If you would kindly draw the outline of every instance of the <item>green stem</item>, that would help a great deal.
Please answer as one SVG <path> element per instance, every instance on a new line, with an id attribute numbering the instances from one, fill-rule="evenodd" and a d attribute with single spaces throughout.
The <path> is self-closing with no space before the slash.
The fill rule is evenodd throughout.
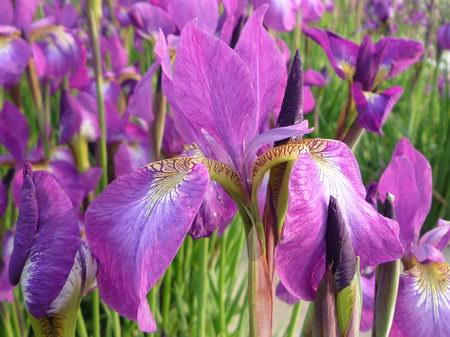
<path id="1" fill-rule="evenodd" d="M 78 312 L 77 327 L 77 329 L 79 337 L 88 337 L 88 336 L 85 323 L 84 318 L 80 309 Z"/>
<path id="2" fill-rule="evenodd" d="M 12 310 L 11 308 L 12 314 L 12 318 L 14 329 L 16 333 L 17 336 L 21 336 L 23 333 L 23 332 L 20 326 L 18 315 L 18 311 L 19 309 L 17 305 L 18 305 L 17 299 L 15 295 L 14 298 L 12 305 Z"/>
<path id="3" fill-rule="evenodd" d="M 4 309 L 6 313 L 2 318 L 3 322 L 2 322 L 5 328 L 6 332 L 6 336 L 9 337 L 14 337 L 14 334 L 9 317 L 9 313 L 7 313 L 8 308 L 4 308 Z"/>
<path id="4" fill-rule="evenodd" d="M 113 311 L 112 314 L 113 321 L 114 335 L 116 337 L 121 337 L 121 327 L 120 318 L 117 312 Z"/>
<path id="5" fill-rule="evenodd" d="M 221 336 L 225 337 L 228 335 L 227 330 L 226 322 L 225 303 L 225 279 L 226 269 L 227 247 L 227 233 L 226 231 L 222 237 L 220 246 L 219 265 L 219 284 L 218 288 L 219 294 L 219 320 L 220 326 L 219 324 Z"/>
<path id="6" fill-rule="evenodd" d="M 93 333 L 94 337 L 100 337 L 100 301 L 99 296 L 98 289 L 93 290 L 92 299 L 92 307 L 93 327 Z"/>
<path id="7" fill-rule="evenodd" d="M 363 133 L 364 129 L 360 127 L 357 120 L 355 120 L 348 131 L 343 140 L 343 142 L 347 144 L 353 151 L 355 150 Z"/>
<path id="8" fill-rule="evenodd" d="M 206 311 L 208 287 L 208 276 L 207 272 L 208 254 L 208 239 L 201 239 L 199 242 L 199 254 L 200 258 L 199 262 L 200 266 L 199 275 L 200 273 L 199 285 L 197 288 L 197 296 L 198 300 L 197 315 L 197 337 L 206 337 Z"/>
<path id="9" fill-rule="evenodd" d="M 173 267 L 171 264 L 167 270 L 164 276 L 163 288 L 162 309 L 162 316 L 163 326 L 166 333 L 168 333 L 170 318 L 169 320 L 170 313 L 171 295 Z"/>
<path id="10" fill-rule="evenodd" d="M 100 145 L 99 152 L 99 158 L 100 166 L 102 169 L 102 176 L 100 182 L 100 190 L 103 190 L 107 184 L 107 176 L 108 172 L 107 167 L 107 154 L 106 131 L 105 108 L 103 90 L 103 81 L 101 57 L 98 29 L 98 24 L 101 18 L 98 14 L 96 17 L 95 6 L 92 0 L 88 0 L 88 6 L 89 28 L 94 58 L 94 64 L 96 87 L 99 118 L 101 135 L 99 145 Z"/>
<path id="11" fill-rule="evenodd" d="M 294 305 L 291 315 L 291 318 L 288 326 L 285 333 L 285 337 L 294 337 L 299 318 L 299 315 L 301 307 L 301 302 L 299 302 Z"/>

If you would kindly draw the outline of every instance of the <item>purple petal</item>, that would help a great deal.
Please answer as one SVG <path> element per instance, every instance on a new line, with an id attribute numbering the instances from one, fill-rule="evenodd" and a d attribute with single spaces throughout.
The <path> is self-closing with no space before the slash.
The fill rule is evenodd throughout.
<path id="1" fill-rule="evenodd" d="M 245 13 L 247 2 L 246 0 L 224 0 L 222 1 L 224 8 L 224 18 L 223 23 L 220 30 L 220 36 L 223 41 L 230 45 L 232 41 L 233 36 L 233 32 L 235 31 L 237 25 L 239 25 L 240 20 Z"/>
<path id="2" fill-rule="evenodd" d="M 218 22 L 218 5 L 217 0 L 192 0 L 188 1 L 182 0 L 168 0 L 167 11 L 179 29 L 181 31 L 188 22 L 196 18 L 198 21 L 198 26 L 208 32 L 213 33 L 216 29 Z"/>
<path id="3" fill-rule="evenodd" d="M 257 8 L 264 4 L 268 4 L 269 8 L 266 16 L 263 22 L 270 27 L 278 31 L 291 31 L 295 28 L 296 22 L 296 9 L 295 4 L 293 0 L 253 0 L 253 4 L 254 8 Z"/>
<path id="4" fill-rule="evenodd" d="M 2 11 L 0 11 L 0 25 L 3 26 L 9 26 L 13 24 L 14 15 L 14 11 L 13 4 L 12 0 L 3 0 L 2 3 Z"/>
<path id="5" fill-rule="evenodd" d="M 211 236 L 218 228 L 221 234 L 229 224 L 235 215 L 237 209 L 233 201 L 230 197 L 220 185 L 214 181 L 210 181 L 208 188 L 205 195 L 204 200 L 190 228 L 189 233 L 194 239 L 197 239 Z"/>
<path id="6" fill-rule="evenodd" d="M 0 217 L 2 217 L 7 207 L 8 203 L 8 195 L 7 186 L 2 182 L 4 181 L 0 181 Z"/>
<path id="7" fill-rule="evenodd" d="M 129 12 L 129 16 L 133 24 L 137 29 L 138 32 L 142 37 L 147 38 L 151 36 L 156 36 L 161 29 L 166 35 L 176 32 L 176 28 L 170 16 L 164 11 L 160 8 L 144 2 L 137 2 L 130 8 Z"/>
<path id="8" fill-rule="evenodd" d="M 377 76 L 379 81 L 397 76 L 404 71 L 417 62 L 423 54 L 424 50 L 423 44 L 417 41 L 397 38 L 387 38 L 378 42 L 375 46 L 375 51 L 379 51 L 380 49 L 384 49 L 380 64 L 380 68 Z"/>
<path id="9" fill-rule="evenodd" d="M 403 93 L 403 89 L 398 86 L 392 87 L 380 93 L 375 93 L 363 91 L 361 84 L 357 82 L 352 85 L 351 91 L 354 98 L 358 113 L 358 121 L 361 127 L 362 127 L 369 131 L 377 133 L 381 133 L 381 128 L 395 105 Z"/>
<path id="10" fill-rule="evenodd" d="M 422 222 L 417 222 L 417 210 L 419 206 L 419 195 L 421 192 L 417 185 L 414 173 L 414 168 L 409 160 L 403 156 L 399 156 L 393 158 L 388 166 L 380 178 L 378 190 L 380 198 L 383 202 L 388 192 L 395 196 L 394 203 L 396 218 L 400 226 L 400 238 L 406 252 L 410 251 L 412 246 L 418 239 Z"/>
<path id="11" fill-rule="evenodd" d="M 153 76 L 160 65 L 158 63 L 154 63 L 147 72 L 136 85 L 132 94 L 129 99 L 128 112 L 132 115 L 139 117 L 146 121 L 147 123 L 151 123 L 154 118 L 154 114 L 152 109 L 153 101 L 153 86 L 152 84 Z"/>
<path id="12" fill-rule="evenodd" d="M 277 285 L 276 290 L 276 296 L 280 299 L 288 304 L 292 305 L 299 302 L 301 299 L 289 293 L 287 289 L 285 288 L 281 282 Z"/>
<path id="13" fill-rule="evenodd" d="M 443 252 L 448 245 L 450 241 L 450 222 L 443 220 L 439 220 L 439 226 L 425 233 L 420 240 L 419 245 L 413 249 L 413 253 L 417 260 L 422 263 L 431 261 L 438 262 L 445 262 L 445 258 Z"/>
<path id="14" fill-rule="evenodd" d="M 120 35 L 118 31 L 114 31 L 110 33 L 110 36 L 105 37 L 103 41 L 104 47 L 108 50 L 110 57 L 111 66 L 113 70 L 117 77 L 119 77 L 123 69 L 125 69 L 128 65 L 128 54 L 126 49 L 121 39 Z"/>
<path id="15" fill-rule="evenodd" d="M 395 337 L 421 337 L 438 336 L 442 337 L 447 336 L 450 330 L 450 312 L 450 266 L 446 263 L 431 263 L 425 265 L 417 264 L 400 277 L 399 287 L 397 301 L 395 311 L 393 328 L 390 336 Z"/>
<path id="16" fill-rule="evenodd" d="M 306 114 L 313 111 L 315 106 L 315 99 L 313 94 L 309 86 L 304 86 L 303 89 L 303 112 Z"/>
<path id="17" fill-rule="evenodd" d="M 362 310 L 361 315 L 360 330 L 364 332 L 370 330 L 372 327 L 374 307 L 375 285 L 375 273 L 369 277 L 361 276 L 360 281 L 361 281 L 362 295 Z"/>
<path id="18" fill-rule="evenodd" d="M 319 72 L 312 69 L 309 69 L 304 72 L 304 85 L 307 86 L 311 86 L 324 87 L 326 84 L 326 80 L 323 75 L 323 74 Z"/>
<path id="19" fill-rule="evenodd" d="M 28 124 L 26 119 L 20 111 L 13 105 L 10 102 L 6 101 L 0 115 L 0 144 L 4 146 L 11 154 L 18 163 L 22 163 L 24 159 L 29 136 Z"/>
<path id="20" fill-rule="evenodd" d="M 85 87 L 89 85 L 90 80 L 89 73 L 89 69 L 87 65 L 87 52 L 86 47 L 82 44 L 80 44 L 80 61 L 78 67 L 70 75 L 69 81 L 70 83 L 70 88 L 75 88 L 80 89 Z"/>
<path id="21" fill-rule="evenodd" d="M 437 35 L 438 47 L 444 50 L 450 50 L 450 23 L 444 23 L 438 30 Z"/>
<path id="22" fill-rule="evenodd" d="M 155 50 L 154 50 L 158 61 L 161 65 L 163 73 L 166 76 L 172 81 L 173 81 L 173 72 L 171 60 L 168 46 L 164 35 L 161 29 L 159 31 L 159 35 L 157 41 L 155 45 Z"/>
<path id="23" fill-rule="evenodd" d="M 31 51 L 28 43 L 24 40 L 16 36 L 4 36 L 0 33 L 0 86 L 16 83 L 19 79 L 25 68 L 31 55 Z"/>
<path id="24" fill-rule="evenodd" d="M 22 30 L 26 32 L 29 30 L 36 10 L 41 0 L 15 0 L 15 14 L 14 16 L 15 26 Z"/>
<path id="25" fill-rule="evenodd" d="M 252 80 L 252 84 L 256 95 L 256 112 L 255 121 L 259 124 L 257 129 L 261 129 L 262 123 L 266 122 L 270 112 L 272 112 L 277 105 L 280 106 L 282 100 L 287 76 L 286 68 L 283 57 L 278 48 L 275 41 L 267 32 L 263 27 L 262 23 L 268 7 L 267 5 L 262 5 L 251 15 L 244 27 L 235 49 L 239 56 L 245 61 L 249 68 Z"/>
<path id="26" fill-rule="evenodd" d="M 209 183 L 208 170 L 202 165 L 193 163 L 187 158 L 179 158 L 154 163 L 115 180 L 89 207 L 86 214 L 86 232 L 91 249 L 99 262 L 98 285 L 103 301 L 126 317 L 138 321 L 141 330 L 150 332 L 156 330 L 155 322 L 150 312 L 146 296 L 149 290 L 162 275 L 174 257 L 189 229 L 201 205 Z"/>
<path id="27" fill-rule="evenodd" d="M 13 287 L 9 280 L 8 273 L 10 262 L 11 255 L 13 250 L 14 240 L 13 232 L 11 230 L 7 230 L 4 234 L 2 242 L 2 255 L 0 263 L 0 303 L 4 301 L 13 302 Z"/>
<path id="28" fill-rule="evenodd" d="M 289 188 L 290 193 L 289 204 L 281 242 L 277 247 L 276 254 L 277 270 L 281 280 L 288 291 L 304 299 L 312 300 L 325 269 L 324 260 L 325 249 L 324 240 L 328 203 L 331 195 L 337 199 L 344 220 L 347 225 L 352 243 L 355 250 L 355 255 L 360 256 L 362 268 L 399 258 L 404 253 L 398 237 L 399 231 L 397 223 L 380 215 L 365 200 L 365 190 L 362 182 L 357 163 L 350 149 L 344 144 L 338 141 L 315 139 L 303 142 L 309 151 L 303 151 L 294 166 Z"/>
<path id="29" fill-rule="evenodd" d="M 84 189 L 85 193 L 84 196 L 85 198 L 90 192 L 94 191 L 100 180 L 102 173 L 102 169 L 99 167 L 92 167 L 86 171 L 81 174 L 84 184 Z"/>
<path id="30" fill-rule="evenodd" d="M 222 41 L 196 27 L 194 23 L 190 23 L 184 29 L 181 36 L 176 59 L 173 86 L 173 98 L 178 106 L 174 113 L 181 113 L 184 120 L 189 120 L 199 138 L 204 138 L 203 133 L 206 132 L 225 148 L 232 158 L 238 170 L 241 169 L 244 146 L 255 137 L 257 124 L 253 123 L 256 111 L 255 97 L 251 82 L 251 77 L 247 66 L 237 53 Z"/>
<path id="31" fill-rule="evenodd" d="M 343 79 L 347 78 L 348 79 L 352 78 L 355 71 L 356 61 L 359 47 L 355 43 L 329 31 L 326 31 L 315 28 L 303 28 L 305 35 L 313 40 L 322 47 L 337 75 Z"/>
<path id="32" fill-rule="evenodd" d="M 324 13 L 325 11 L 325 4 L 320 0 L 300 0 L 300 3 L 299 10 L 301 14 L 302 18 L 305 22 L 319 21 Z"/>
<path id="33" fill-rule="evenodd" d="M 142 142 L 128 143 L 124 142 L 120 144 L 114 156 L 115 168 L 115 173 L 117 177 L 130 173 L 147 164 L 153 160 L 150 146 L 152 145 L 148 142 Z"/>
<path id="34" fill-rule="evenodd" d="M 35 191 L 29 190 L 28 186 L 24 185 L 23 195 L 26 200 L 22 200 L 21 212 L 24 211 L 23 217 L 29 217 L 30 207 L 26 199 L 32 199 L 35 204 L 32 216 L 27 226 L 22 222 L 20 231 L 18 225 L 11 264 L 17 268 L 15 261 L 20 263 L 24 257 L 14 260 L 15 256 L 22 255 L 26 250 L 22 240 L 18 241 L 19 230 L 22 236 L 32 240 L 25 246 L 28 246 L 26 260 L 20 280 L 28 310 L 35 318 L 39 319 L 54 312 L 54 301 L 63 288 L 72 268 L 80 242 L 80 236 L 77 218 L 69 198 L 62 188 L 48 172 L 42 171 L 36 171 L 32 175 L 26 171 L 26 179 L 34 183 Z M 17 274 L 10 266 L 10 276 L 12 281 L 16 281 Z M 35 219 L 38 213 L 37 223 L 31 224 L 31 219 Z"/>

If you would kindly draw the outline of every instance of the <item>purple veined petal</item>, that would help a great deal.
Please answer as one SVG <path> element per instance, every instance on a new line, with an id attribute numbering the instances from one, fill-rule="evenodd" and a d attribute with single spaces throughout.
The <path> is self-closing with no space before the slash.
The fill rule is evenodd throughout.
<path id="1" fill-rule="evenodd" d="M 188 1 L 182 0 L 167 0 L 167 10 L 169 15 L 175 23 L 181 32 L 186 24 L 197 17 L 199 27 L 210 33 L 214 33 L 218 25 L 219 13 L 217 0 L 192 0 Z"/>
<path id="2" fill-rule="evenodd" d="M 2 242 L 2 255 L 0 265 L 0 303 L 6 301 L 12 303 L 13 301 L 13 287 L 10 283 L 8 273 L 11 255 L 13 250 L 14 240 L 13 232 L 11 230 L 7 230 L 4 234 Z"/>
<path id="3" fill-rule="evenodd" d="M 307 152 L 303 151 L 295 163 L 291 175 L 289 190 L 288 209 L 281 238 L 275 250 L 275 264 L 278 275 L 283 285 L 292 296 L 307 300 L 313 300 L 319 284 L 325 270 L 325 230 L 327 215 L 327 202 L 324 196 L 324 189 L 319 179 L 313 178 L 320 174 L 319 168 Z"/>
<path id="4" fill-rule="evenodd" d="M 153 76 L 158 68 L 160 63 L 155 62 L 136 85 L 132 94 L 129 99 L 128 110 L 130 114 L 138 117 L 144 119 L 147 123 L 151 123 L 154 119 L 154 115 L 152 107 L 153 103 L 153 87 L 152 82 Z"/>
<path id="5" fill-rule="evenodd" d="M 356 68 L 355 73 L 353 79 L 354 82 L 359 82 L 362 86 L 364 90 L 371 91 L 373 84 L 374 52 L 375 48 L 369 35 L 365 35 L 361 44 L 359 48 L 356 63 Z"/>
<path id="6" fill-rule="evenodd" d="M 253 0 L 253 7 L 257 8 L 264 4 L 268 4 L 269 8 L 266 15 L 264 19 L 264 23 L 270 27 L 278 31 L 291 31 L 295 28 L 296 22 L 296 10 L 294 0 Z"/>
<path id="7" fill-rule="evenodd" d="M 360 330 L 364 332 L 369 330 L 372 328 L 373 320 L 374 307 L 375 285 L 375 274 L 367 277 L 362 275 L 360 279 L 361 284 L 362 296 L 362 308 L 361 315 Z"/>
<path id="8" fill-rule="evenodd" d="M 164 35 L 162 30 L 160 28 L 158 38 L 156 42 L 154 50 L 158 61 L 160 64 L 162 68 L 163 74 L 168 77 L 172 82 L 173 80 L 173 70 L 169 49 Z"/>
<path id="9" fill-rule="evenodd" d="M 211 236 L 217 229 L 221 234 L 230 223 L 236 213 L 236 206 L 231 198 L 219 184 L 213 181 L 210 181 L 208 188 L 205 194 L 203 202 L 190 228 L 189 233 L 193 239 L 197 239 Z"/>
<path id="10" fill-rule="evenodd" d="M 394 205 L 397 222 L 400 224 L 400 237 L 406 253 L 410 252 L 413 245 L 417 242 L 423 222 L 419 222 L 417 218 L 417 211 L 419 207 L 421 190 L 417 184 L 414 172 L 414 168 L 409 160 L 404 156 L 397 156 L 392 159 L 389 165 L 383 173 L 380 179 L 378 187 L 379 198 L 384 201 L 387 193 L 394 194 Z"/>
<path id="11" fill-rule="evenodd" d="M 356 82 L 352 86 L 351 90 L 353 98 L 355 102 L 358 113 L 358 121 L 359 125 L 369 131 L 380 134 L 382 133 L 382 127 L 393 108 L 402 95 L 404 90 L 399 86 L 395 86 L 385 90 L 381 93 L 375 93 L 363 91 L 363 89 L 360 83 Z"/>
<path id="12" fill-rule="evenodd" d="M 448 336 L 450 329 L 450 320 L 446 319 L 450 316 L 450 266 L 446 263 L 430 263 L 428 264 L 417 264 L 400 277 L 399 287 L 392 331 L 390 336 L 395 337 L 421 337 L 438 336 L 443 337 Z"/>
<path id="13" fill-rule="evenodd" d="M 21 193 L 21 202 L 19 210 L 19 216 L 17 221 L 13 252 L 11 256 L 11 262 L 9 268 L 9 279 L 12 285 L 16 285 L 20 282 L 21 275 L 31 248 L 34 237 L 38 229 L 38 206 L 36 194 L 36 188 L 32 176 L 32 168 L 27 164 L 24 169 L 23 177 L 23 181 Z"/>
<path id="14" fill-rule="evenodd" d="M 90 192 L 94 191 L 100 180 L 102 173 L 102 169 L 99 167 L 94 167 L 90 168 L 81 174 L 82 179 L 84 183 L 84 190 L 85 192 L 84 197 L 86 197 Z"/>
<path id="15" fill-rule="evenodd" d="M 250 177 L 250 175 L 253 164 L 257 154 L 263 145 L 271 144 L 277 141 L 284 139 L 288 139 L 292 137 L 297 137 L 313 132 L 314 128 L 309 128 L 309 122 L 306 120 L 302 121 L 302 122 L 287 126 L 270 129 L 262 133 L 255 138 L 248 146 L 245 152 L 244 158 L 244 162 L 246 166 L 246 171 Z"/>
<path id="16" fill-rule="evenodd" d="M 303 89 L 303 113 L 305 114 L 309 113 L 313 111 L 315 106 L 315 99 L 313 94 L 309 86 L 304 86 Z"/>
<path id="17" fill-rule="evenodd" d="M 89 205 L 86 215 L 86 231 L 89 244 L 94 255 L 99 262 L 99 270 L 97 280 L 101 296 L 105 302 L 125 317 L 138 321 L 141 330 L 149 332 L 156 330 L 155 322 L 150 312 L 146 296 L 149 290 L 163 274 L 173 259 L 189 229 L 201 205 L 209 183 L 209 175 L 206 167 L 200 164 L 194 164 L 190 158 L 179 157 L 179 158 L 156 162 L 117 179 L 107 187 L 101 195 Z"/>
<path id="18" fill-rule="evenodd" d="M 440 251 L 442 251 L 449 245 L 450 241 L 450 222 L 439 218 L 439 223 L 437 227 L 427 232 L 422 236 L 420 240 L 420 244 L 428 244 L 434 247 Z"/>
<path id="19" fill-rule="evenodd" d="M 284 286 L 281 282 L 277 284 L 276 291 L 276 296 L 280 299 L 288 304 L 292 305 L 299 302 L 301 299 L 290 293 L 289 292 Z"/>
<path id="20" fill-rule="evenodd" d="M 417 208 L 417 225 L 419 226 L 423 224 L 431 207 L 432 199 L 432 169 L 426 157 L 422 153 L 415 149 L 408 139 L 404 136 L 397 144 L 393 156 L 406 156 L 411 163 L 414 169 L 417 187 L 420 192 L 419 195 L 419 202 Z"/>
<path id="21" fill-rule="evenodd" d="M 355 43 L 329 31 L 326 31 L 315 28 L 305 28 L 303 30 L 306 36 L 310 38 L 321 46 L 337 75 L 343 79 L 351 79 L 355 73 L 356 61 L 359 47 Z"/>
<path id="22" fill-rule="evenodd" d="M 257 132 L 257 125 L 253 123 L 256 113 L 256 105 L 255 94 L 252 87 L 250 73 L 246 64 L 226 43 L 203 31 L 191 22 L 182 31 L 174 67 L 173 95 L 172 99 L 177 102 L 177 109 L 173 106 L 175 114 L 181 113 L 183 120 L 189 120 L 194 129 L 197 138 L 203 138 L 202 134 L 206 132 L 225 148 L 233 160 L 235 166 L 239 171 L 243 169 L 242 163 L 244 148 L 255 136 Z"/>
<path id="23" fill-rule="evenodd" d="M 14 20 L 15 26 L 24 31 L 28 33 L 31 24 L 36 10 L 41 0 L 15 0 L 15 9 Z"/>
<path id="24" fill-rule="evenodd" d="M 25 156 L 29 135 L 28 124 L 26 119 L 22 113 L 14 105 L 7 101 L 6 101 L 0 115 L 0 142 L 11 154 L 18 163 L 22 163 Z"/>
<path id="25" fill-rule="evenodd" d="M 303 81 L 305 86 L 311 86 L 324 87 L 326 84 L 326 80 L 323 75 L 323 74 L 317 71 L 312 69 L 309 69 L 304 72 L 303 77 Z"/>
<path id="26" fill-rule="evenodd" d="M 160 8 L 144 2 L 137 2 L 130 8 L 128 14 L 130 18 L 132 23 L 136 28 L 138 33 L 144 38 L 148 38 L 152 36 L 156 36 L 161 29 L 166 35 L 176 32 L 176 28 L 174 23 L 168 13 Z"/>
<path id="27" fill-rule="evenodd" d="M 2 11 L 0 11 L 0 26 L 10 26 L 13 24 L 14 16 L 14 11 L 13 4 L 12 0 L 3 0 L 2 3 Z"/>
<path id="28" fill-rule="evenodd" d="M 376 53 L 381 48 L 383 48 L 381 61 L 380 62 L 380 67 L 377 76 L 377 83 L 381 82 L 382 80 L 392 78 L 400 74 L 418 61 L 424 52 L 424 48 L 422 43 L 417 41 L 397 38 L 387 38 L 378 42 L 375 46 Z"/>
<path id="29" fill-rule="evenodd" d="M 31 55 L 31 51 L 27 42 L 18 36 L 12 35 L 4 35 L 0 33 L 0 86 L 16 83 L 19 79 L 25 68 Z"/>
<path id="30" fill-rule="evenodd" d="M 10 266 L 10 275 L 11 281 L 17 281 L 17 276 L 19 276 L 27 308 L 37 320 L 52 313 L 52 303 L 62 290 L 72 268 L 80 242 L 80 235 L 77 218 L 69 198 L 62 188 L 49 172 L 41 171 L 32 172 L 26 171 L 26 181 L 34 182 L 35 191 L 30 191 L 24 184 L 23 198 L 35 200 L 33 219 L 38 223 L 25 227 L 21 225 L 20 233 L 30 239 L 25 263 L 21 273 L 17 273 L 23 257 L 15 261 L 14 257 L 22 254 L 25 250 L 18 245 L 19 225 L 17 229 L 13 253 Z M 28 203 L 23 200 L 21 210 L 25 212 L 23 216 L 30 220 Z"/>
<path id="31" fill-rule="evenodd" d="M 445 262 L 445 257 L 443 252 L 435 247 L 429 244 L 425 243 L 421 243 L 416 246 L 412 248 L 412 254 L 416 259 L 419 263 L 428 264 L 426 263 L 437 262 Z"/>
<path id="32" fill-rule="evenodd" d="M 262 24 L 263 20 L 269 6 L 264 4 L 254 11 L 245 25 L 241 33 L 240 38 L 235 48 L 236 52 L 246 63 L 250 71 L 253 86 L 256 96 L 256 115 L 254 120 L 258 125 L 259 131 L 263 123 L 267 121 L 269 115 L 277 105 L 280 106 L 282 101 L 287 77 L 287 72 L 283 57 L 277 46 L 275 41 L 264 28 Z"/>
<path id="33" fill-rule="evenodd" d="M 325 4 L 320 0 L 300 0 L 299 3 L 299 11 L 301 15 L 303 20 L 306 22 L 310 22 L 319 21 L 323 15 L 325 11 Z"/>

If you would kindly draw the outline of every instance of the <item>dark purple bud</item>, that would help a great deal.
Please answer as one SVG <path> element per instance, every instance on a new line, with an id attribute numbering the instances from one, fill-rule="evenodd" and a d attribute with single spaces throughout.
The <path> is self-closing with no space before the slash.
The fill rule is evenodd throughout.
<path id="1" fill-rule="evenodd" d="M 373 84 L 373 80 L 371 74 L 373 73 L 372 69 L 373 61 L 374 46 L 369 35 L 365 35 L 359 48 L 356 63 L 356 69 L 353 81 L 358 82 L 362 85 L 364 90 L 370 90 Z"/>
<path id="2" fill-rule="evenodd" d="M 365 200 L 375 208 L 373 209 L 377 209 L 377 200 L 378 186 L 378 182 L 374 182 L 371 182 L 367 188 L 366 196 Z"/>
<path id="3" fill-rule="evenodd" d="M 345 222 L 336 199 L 332 195 L 329 202 L 326 235 L 326 262 L 327 266 L 331 266 L 335 281 L 336 292 L 339 292 L 350 284 L 354 277 L 356 270 L 356 259 L 354 251 L 347 229 Z"/>
<path id="4" fill-rule="evenodd" d="M 283 127 L 293 125 L 302 121 L 303 119 L 303 70 L 301 58 L 298 50 L 297 50 L 292 62 L 286 86 L 281 108 L 276 127 Z M 275 143 L 276 146 L 282 144 L 286 140 L 282 140 Z"/>

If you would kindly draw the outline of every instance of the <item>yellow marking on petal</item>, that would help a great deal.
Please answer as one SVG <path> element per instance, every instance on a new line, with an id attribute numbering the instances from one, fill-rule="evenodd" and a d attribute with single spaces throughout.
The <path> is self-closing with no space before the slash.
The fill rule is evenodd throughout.
<path id="1" fill-rule="evenodd" d="M 338 65 L 346 75 L 347 79 L 352 79 L 355 73 L 355 68 L 350 64 L 347 61 L 341 60 L 338 63 Z"/>
<path id="2" fill-rule="evenodd" d="M 446 302 L 447 307 L 450 303 L 450 266 L 444 262 L 439 263 L 434 261 L 434 263 L 424 264 L 417 263 L 409 270 L 405 272 L 414 278 L 414 288 L 420 296 L 417 306 L 421 306 L 429 301 L 433 308 L 433 318 L 436 323 L 440 318 L 439 305 L 442 301 Z"/>

